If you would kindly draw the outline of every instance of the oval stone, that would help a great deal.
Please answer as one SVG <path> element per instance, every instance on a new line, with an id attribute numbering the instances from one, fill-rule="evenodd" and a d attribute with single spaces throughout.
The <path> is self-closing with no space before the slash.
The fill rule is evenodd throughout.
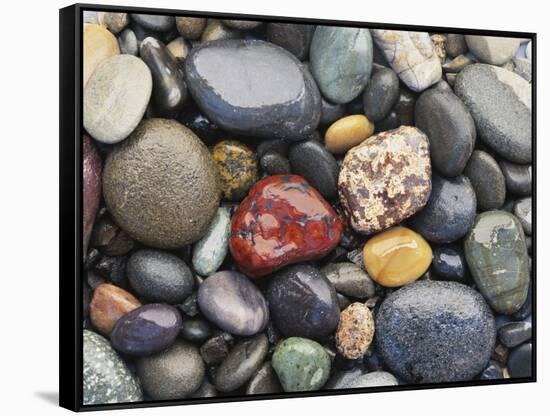
<path id="1" fill-rule="evenodd" d="M 526 299 L 529 285 L 528 257 L 524 234 L 520 223 L 513 215 L 504 211 L 488 211 L 477 216 L 473 227 L 466 237 L 465 242 L 465 255 L 471 273 L 477 286 L 488 302 L 497 312 L 504 314 L 512 314 L 519 310 Z"/>
<path id="2" fill-rule="evenodd" d="M 394 71 L 388 68 L 381 68 L 376 71 L 369 81 L 367 86 L 363 95 L 363 101 L 364 111 L 369 120 L 375 123 L 384 119 L 389 113 L 399 97 L 399 79 Z"/>
<path id="3" fill-rule="evenodd" d="M 529 196 L 532 192 L 532 165 L 522 165 L 514 164 L 505 160 L 501 160 L 499 163 L 501 170 L 505 178 L 507 191 L 518 196 Z"/>
<path id="4" fill-rule="evenodd" d="M 119 34 L 118 38 L 118 42 L 120 49 L 121 54 L 127 54 L 137 56 L 139 51 L 139 47 L 137 38 L 133 30 L 127 28 Z"/>
<path id="5" fill-rule="evenodd" d="M 531 377 L 532 373 L 532 343 L 526 343 L 512 350 L 508 358 L 507 367 L 511 378 Z"/>
<path id="6" fill-rule="evenodd" d="M 205 371 L 205 367 L 197 348 L 191 344 L 178 340 L 172 346 L 165 350 L 152 356 L 142 357 L 137 361 L 137 371 L 144 389 L 153 400 L 165 400 L 182 399 L 188 397 L 196 391 L 200 387 L 204 377 Z"/>
<path id="7" fill-rule="evenodd" d="M 162 304 L 147 304 L 136 309 L 128 313 L 119 319 L 114 326 L 111 335 L 111 342 L 114 348 L 126 354 L 138 356 L 149 355 L 163 350 L 172 344 L 180 332 L 181 324 L 181 316 L 177 309 L 168 305 Z"/>
<path id="8" fill-rule="evenodd" d="M 221 329 L 236 335 L 245 336 L 253 335 L 263 330 L 269 318 L 269 312 L 267 303 L 262 294 L 251 281 L 239 273 L 228 271 L 222 271 L 209 276 L 200 286 L 198 292 L 198 304 L 203 315 Z"/>
<path id="9" fill-rule="evenodd" d="M 90 79 L 84 91 L 83 102 L 83 124 L 87 132 L 98 141 L 111 144 L 124 140 L 136 127 L 142 118 L 148 105 L 152 90 L 152 80 L 151 73 L 142 60 L 130 55 L 117 55 L 104 62 L 94 73 Z"/>
<path id="10" fill-rule="evenodd" d="M 91 76 L 98 67 L 109 58 L 120 53 L 119 46 L 117 40 L 111 32 L 104 27 L 96 24 L 84 23 L 83 32 L 83 50 L 82 54 L 83 58 L 83 87 L 85 88 Z"/>
<path id="11" fill-rule="evenodd" d="M 173 55 L 169 52 L 164 44 L 158 40 L 152 37 L 147 37 L 141 42 L 140 49 L 140 56 L 147 65 L 151 71 L 153 84 L 152 97 L 151 101 L 155 115 L 160 117 L 173 118 L 180 112 L 187 98 L 187 88 L 185 83 L 183 70 Z"/>
<path id="12" fill-rule="evenodd" d="M 341 312 L 338 326 L 335 335 L 336 346 L 340 354 L 348 359 L 357 359 L 363 356 L 367 351 L 373 339 L 375 331 L 374 317 L 368 307 L 361 303 L 353 303 Z"/>
<path id="13" fill-rule="evenodd" d="M 251 30 L 256 28 L 262 24 L 262 22 L 260 21 L 244 20 L 232 20 L 224 19 L 226 20 L 222 20 L 223 24 L 233 29 L 246 31 L 247 30 Z"/>
<path id="14" fill-rule="evenodd" d="M 210 119 L 226 130 L 234 133 L 262 137 L 283 137 L 301 140 L 316 129 L 320 119 L 320 96 L 313 79 L 294 56 L 278 46 L 259 40 L 228 40 L 208 43 L 192 49 L 185 62 L 186 80 L 193 98 Z"/>
<path id="15" fill-rule="evenodd" d="M 235 345 L 228 355 L 217 369 L 214 379 L 214 383 L 217 390 L 221 392 L 229 392 L 237 389 L 248 381 L 260 367 L 268 353 L 269 343 L 266 334 L 261 334 L 249 339 L 244 339 Z"/>
<path id="16" fill-rule="evenodd" d="M 105 338 L 91 331 L 83 329 L 83 367 L 82 371 L 83 385 L 83 404 L 88 405 L 135 402 L 143 401 L 143 397 L 139 381 L 131 372 L 120 357 Z"/>
<path id="17" fill-rule="evenodd" d="M 250 380 L 245 391 L 247 395 L 261 394 L 270 394 L 282 392 L 282 387 L 274 370 L 270 361 L 266 361 Z"/>
<path id="18" fill-rule="evenodd" d="M 130 137 L 110 153 L 106 162 L 103 177 L 103 188 L 106 205 L 116 222 L 132 237 L 150 246 L 162 248 L 176 248 L 195 242 L 203 236 L 216 212 L 219 204 L 220 193 L 216 168 L 207 148 L 193 132 L 175 121 L 160 119 L 150 119 L 142 122 Z M 136 182 L 135 177 L 141 178 Z"/>
<path id="19" fill-rule="evenodd" d="M 364 29 L 345 27 L 317 26 L 313 35 L 310 48 L 310 63 L 312 73 L 324 97 L 332 102 L 340 104 L 348 103 L 361 94 L 368 82 L 372 68 L 373 54 L 372 38 L 368 29 Z"/>
<path id="20" fill-rule="evenodd" d="M 519 38 L 493 37 L 491 36 L 465 35 L 465 40 L 470 52 L 474 54 L 477 59 L 481 62 L 493 65 L 502 65 L 508 62 L 516 53 L 520 45 L 521 39 Z"/>
<path id="21" fill-rule="evenodd" d="M 397 379 L 390 373 L 383 371 L 375 371 L 368 373 L 364 373 L 360 370 L 353 370 L 342 373 L 337 373 L 327 384 L 324 388 L 335 389 L 364 388 L 367 387 L 396 386 L 399 384 Z"/>
<path id="22" fill-rule="evenodd" d="M 501 208 L 505 202 L 506 196 L 506 186 L 504 176 L 497 162 L 492 156 L 485 152 L 480 150 L 475 150 L 469 160 L 464 173 L 469 179 L 476 193 L 477 205 L 479 211 L 484 211 Z"/>
<path id="23" fill-rule="evenodd" d="M 361 143 L 374 133 L 374 124 L 367 119 L 364 115 L 352 115 L 340 119 L 334 122 L 327 130 L 325 134 L 325 145 L 328 151 L 335 154 L 341 154 L 345 153 L 351 148 Z"/>
<path id="24" fill-rule="evenodd" d="M 479 293 L 464 285 L 453 282 L 419 281 L 403 287 L 389 295 L 382 303 L 376 317 L 376 338 L 377 348 L 389 368 L 396 374 L 411 383 L 438 383 L 470 380 L 485 368 L 490 358 L 495 342 L 495 323 L 491 311 Z"/>
<path id="25" fill-rule="evenodd" d="M 451 91 L 435 86 L 422 93 L 415 103 L 415 125 L 427 135 L 430 142 L 430 153 L 433 166 L 444 176 L 453 177 L 462 173 L 474 148 L 476 137 L 476 131 L 473 119 L 462 101 Z"/>
<path id="26" fill-rule="evenodd" d="M 199 39 L 207 23 L 207 19 L 202 17 L 192 17 L 176 16 L 175 19 L 176 27 L 178 31 L 185 39 L 192 40 Z"/>
<path id="27" fill-rule="evenodd" d="M 273 151 L 268 151 L 261 157 L 260 162 L 261 169 L 268 175 L 291 174 L 291 168 L 290 163 L 286 157 L 277 152 Z"/>
<path id="28" fill-rule="evenodd" d="M 532 335 L 532 326 L 531 322 L 522 321 L 518 322 L 510 322 L 505 324 L 499 328 L 498 332 L 498 336 L 500 341 L 505 347 L 509 348 L 513 348 L 531 339 Z"/>
<path id="29" fill-rule="evenodd" d="M 205 234 L 193 247 L 192 262 L 194 270 L 202 276 L 207 276 L 215 272 L 221 266 L 228 251 L 228 247 L 230 234 L 230 228 L 231 220 L 229 210 L 223 207 L 220 207 Z"/>
<path id="30" fill-rule="evenodd" d="M 294 265 L 276 273 L 270 279 L 266 294 L 271 314 L 272 320 L 283 335 L 288 337 L 293 336 L 323 340 L 334 332 L 338 324 L 340 311 L 335 290 L 326 277 L 315 267 L 308 265 Z"/>
<path id="31" fill-rule="evenodd" d="M 462 175 L 448 179 L 433 173 L 432 178 L 432 190 L 428 202 L 424 208 L 411 218 L 410 223 L 411 227 L 429 241 L 437 243 L 447 243 L 455 241 L 464 236 L 471 228 L 475 219 L 476 211 L 476 194 L 468 178 Z"/>
<path id="32" fill-rule="evenodd" d="M 123 289 L 113 285 L 104 283 L 95 288 L 89 307 L 89 313 L 90 319 L 95 328 L 99 330 L 104 335 L 108 337 L 111 334 L 113 327 L 118 320 L 127 313 L 143 305 L 131 294 Z"/>
<path id="33" fill-rule="evenodd" d="M 339 176 L 338 186 L 341 203 L 348 215 L 352 226 L 359 233 L 371 234 L 399 223 L 412 215 L 427 203 L 431 189 L 431 167 L 429 153 L 429 144 L 426 135 L 414 127 L 403 126 L 398 129 L 380 133 L 367 139 L 357 146 L 349 150 L 344 159 Z"/>
<path id="34" fill-rule="evenodd" d="M 163 32 L 168 31 L 174 26 L 175 20 L 173 16 L 163 15 L 134 14 L 131 14 L 132 19 L 141 26 L 147 29 L 154 31 L 158 31 Z"/>
<path id="35" fill-rule="evenodd" d="M 331 263 L 321 269 L 322 273 L 327 277 L 336 290 L 338 292 L 351 297 L 361 299 L 365 299 L 373 297 L 375 294 L 375 284 L 368 274 L 360 267 L 352 263 Z"/>
<path id="36" fill-rule="evenodd" d="M 266 36 L 268 41 L 284 48 L 294 55 L 300 60 L 304 60 L 308 57 L 311 39 L 313 34 L 314 26 L 303 24 L 279 23 L 267 23 Z"/>
<path id="37" fill-rule="evenodd" d="M 285 392 L 304 391 L 310 391 L 320 389 L 328 379 L 331 367 L 331 363 L 329 355 L 321 345 L 314 341 L 305 338 L 291 337 L 278 344 L 273 354 L 272 361 L 272 365 L 278 377 Z"/>
<path id="38" fill-rule="evenodd" d="M 142 249 L 132 254 L 127 264 L 126 269 L 128 279 L 131 286 L 141 297 L 154 302 L 162 302 L 170 304 L 176 304 L 181 303 L 193 292 L 194 280 L 192 273 L 183 260 L 172 254 L 160 251 L 146 249 Z"/>
<path id="39" fill-rule="evenodd" d="M 531 104 L 531 85 L 518 75 L 504 69 L 484 64 L 474 64 L 468 66 L 458 74 L 455 83 L 455 92 L 466 105 L 475 121 L 478 134 L 484 142 L 505 159 L 517 163 L 530 163 L 532 159 L 532 127 Z"/>
<path id="40" fill-rule="evenodd" d="M 465 284 L 467 283 L 467 264 L 462 249 L 453 245 L 440 245 L 433 249 L 432 269 L 441 280 L 454 281 Z"/>
<path id="41" fill-rule="evenodd" d="M 314 188 L 298 175 L 275 175 L 257 182 L 239 206 L 232 219 L 230 249 L 234 259 L 242 271 L 253 278 L 260 277 L 293 263 L 321 258 L 336 247 L 340 239 L 342 231 L 342 223 L 333 209 Z"/>
<path id="42" fill-rule="evenodd" d="M 369 239 L 363 248 L 363 261 L 370 276 L 379 284 L 385 287 L 396 287 L 404 285 L 418 279 L 430 266 L 432 259 L 432 251 L 429 245 L 420 235 L 405 227 L 393 227 Z"/>
<path id="43" fill-rule="evenodd" d="M 88 245 L 94 224 L 101 197 L 101 192 L 102 184 L 101 180 L 103 164 L 101 157 L 95 145 L 88 135 L 83 135 L 82 140 L 82 210 L 83 246 L 82 253 L 86 258 Z"/>

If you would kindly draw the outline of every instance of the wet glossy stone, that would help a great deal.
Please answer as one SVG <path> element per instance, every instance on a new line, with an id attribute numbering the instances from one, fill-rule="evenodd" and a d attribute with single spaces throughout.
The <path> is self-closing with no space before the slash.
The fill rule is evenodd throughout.
<path id="1" fill-rule="evenodd" d="M 168 51 L 163 43 L 153 37 L 148 37 L 141 42 L 140 49 L 140 56 L 150 69 L 153 81 L 153 88 L 151 101 L 155 114 L 160 117 L 173 118 L 180 112 L 187 98 L 187 89 L 182 68 L 173 55 Z"/>
<path id="2" fill-rule="evenodd" d="M 129 312 L 143 305 L 130 293 L 119 287 L 109 284 L 102 283 L 95 288 L 89 307 L 89 313 L 90 319 L 95 328 L 104 335 L 109 337 L 116 322 L 123 316 Z"/>
<path id="3" fill-rule="evenodd" d="M 532 158 L 531 87 L 529 83 L 516 74 L 498 67 L 482 64 L 468 65 L 456 78 L 455 91 L 469 109 L 471 114 L 475 121 L 478 134 L 485 144 L 489 146 L 501 156 L 514 163 L 530 163 Z"/>
<path id="4" fill-rule="evenodd" d="M 320 125 L 325 126 L 333 123 L 338 120 L 342 118 L 346 115 L 346 109 L 344 105 L 340 104 L 334 104 L 321 97 L 321 110 Z"/>
<path id="5" fill-rule="evenodd" d="M 475 219 L 476 211 L 476 194 L 468 178 L 462 175 L 452 178 L 444 178 L 434 173 L 432 177 L 432 190 L 428 202 L 424 208 L 411 218 L 410 225 L 416 231 L 429 241 L 437 243 L 447 243 L 455 241 L 464 236 L 471 228 Z"/>
<path id="6" fill-rule="evenodd" d="M 179 33 L 186 39 L 192 40 L 200 38 L 201 35 L 205 27 L 207 22 L 207 18 L 197 17 L 190 17 L 176 16 L 175 19 L 176 27 Z"/>
<path id="7" fill-rule="evenodd" d="M 453 282 L 422 281 L 412 283 L 390 294 L 383 302 L 376 316 L 376 345 L 386 364 L 395 374 L 411 383 L 435 383 L 470 380 L 483 370 L 488 362 L 495 343 L 495 323 L 490 309 L 478 292 L 464 285 Z"/>
<path id="8" fill-rule="evenodd" d="M 118 38 L 118 42 L 121 54 L 127 54 L 137 56 L 139 52 L 139 47 L 137 38 L 135 34 L 131 29 L 127 28 L 119 34 Z"/>
<path id="9" fill-rule="evenodd" d="M 361 303 L 353 303 L 341 312 L 338 326 L 335 335 L 336 345 L 339 353 L 347 359 L 357 359 L 363 356 L 367 351 L 373 339 L 375 331 L 374 317 L 368 307 Z"/>
<path id="10" fill-rule="evenodd" d="M 197 344 L 201 344 L 211 337 L 212 333 L 212 330 L 210 326 L 204 319 L 200 318 L 195 318 L 191 319 L 185 319 L 182 323 L 181 332 L 181 336 L 188 341 Z"/>
<path id="11" fill-rule="evenodd" d="M 250 380 L 247 386 L 245 394 L 249 395 L 260 394 L 272 394 L 282 392 L 282 387 L 272 366 L 270 361 L 266 361 Z"/>
<path id="12" fill-rule="evenodd" d="M 489 154 L 481 150 L 476 150 L 473 153 L 465 169 L 464 173 L 469 179 L 476 193 L 477 205 L 479 211 L 484 211 L 501 208 L 505 201 L 506 195 L 506 188 L 505 179 L 496 160 Z"/>
<path id="13" fill-rule="evenodd" d="M 404 285 L 418 279 L 430 266 L 432 259 L 432 251 L 429 245 L 420 235 L 405 227 L 394 227 L 376 235 L 368 240 L 363 250 L 363 260 L 370 277 L 379 284 L 386 287 L 396 287 Z"/>
<path id="14" fill-rule="evenodd" d="M 293 55 L 279 47 L 259 40 L 229 40 L 221 42 L 209 43 L 192 49 L 185 63 L 186 79 L 190 90 L 196 102 L 211 120 L 226 130 L 239 134 L 270 138 L 277 137 L 300 140 L 316 129 L 320 116 L 320 96 L 313 79 Z"/>
<path id="15" fill-rule="evenodd" d="M 291 168 L 289 160 L 284 156 L 279 153 L 272 151 L 268 151 L 261 157 L 260 162 L 260 166 L 263 171 L 269 175 L 290 174 L 291 172 Z"/>
<path id="16" fill-rule="evenodd" d="M 193 250 L 192 262 L 194 270 L 202 276 L 207 276 L 218 270 L 224 259 L 228 251 L 228 247 L 230 234 L 230 228 L 231 220 L 229 210 L 223 207 L 220 207 L 206 232 L 202 238 L 194 245 Z"/>
<path id="17" fill-rule="evenodd" d="M 179 334 L 181 326 L 181 316 L 177 309 L 165 304 L 147 304 L 136 309 L 128 313 L 119 319 L 114 326 L 111 335 L 111 342 L 114 348 L 126 354 L 138 356 L 149 355 L 163 350 L 171 345 Z"/>
<path id="18" fill-rule="evenodd" d="M 439 84 L 422 93 L 415 103 L 415 125 L 427 135 L 430 142 L 430 153 L 433 166 L 444 176 L 453 177 L 462 173 L 474 148 L 476 137 L 476 130 L 474 121 L 465 105 L 452 91 L 440 88 Z"/>
<path id="19" fill-rule="evenodd" d="M 513 348 L 531 339 L 532 335 L 532 323 L 524 321 L 519 322 L 510 322 L 505 324 L 499 328 L 498 332 L 498 336 L 500 341 L 505 347 L 509 348 Z"/>
<path id="20" fill-rule="evenodd" d="M 278 377 L 285 392 L 318 390 L 323 386 L 329 377 L 331 365 L 330 357 L 322 346 L 316 342 L 308 339 L 303 338 L 291 337 L 278 344 L 272 358 L 272 365 Z"/>
<path id="21" fill-rule="evenodd" d="M 336 290 L 338 292 L 351 297 L 359 299 L 365 299 L 373 297 L 375 293 L 375 284 L 368 274 L 360 267 L 352 263 L 331 263 L 321 269 L 322 273 L 327 277 Z"/>
<path id="22" fill-rule="evenodd" d="M 128 139 L 108 155 L 103 177 L 103 187 L 106 204 L 113 218 L 131 237 L 153 247 L 166 248 L 180 247 L 195 242 L 203 236 L 218 208 L 220 195 L 216 167 L 207 148 L 192 131 L 173 120 L 151 119 L 143 121 Z M 142 178 L 136 183 L 135 177 Z"/>
<path id="23" fill-rule="evenodd" d="M 363 97 L 364 112 L 368 119 L 375 123 L 381 121 L 387 116 L 398 99 L 399 95 L 399 79 L 394 71 L 388 68 L 380 68 L 372 76 L 364 92 Z"/>
<path id="24" fill-rule="evenodd" d="M 327 130 L 325 134 L 325 146 L 328 151 L 335 154 L 344 154 L 351 148 L 360 144 L 374 133 L 374 124 L 363 115 L 352 115 L 340 119 L 334 122 Z"/>
<path id="25" fill-rule="evenodd" d="M 83 125 L 87 132 L 95 139 L 108 144 L 117 143 L 125 139 L 136 127 L 142 118 L 150 99 L 152 90 L 152 82 L 151 73 L 142 60 L 130 55 L 117 55 L 104 62 L 92 75 L 84 91 L 83 102 Z"/>
<path id="26" fill-rule="evenodd" d="M 294 336 L 322 340 L 334 333 L 338 323 L 340 312 L 335 290 L 326 277 L 315 267 L 308 265 L 293 265 L 278 272 L 271 277 L 266 292 L 266 297 L 268 301 L 272 319 L 276 326 L 285 337 Z"/>
<path id="27" fill-rule="evenodd" d="M 212 155 L 217 167 L 222 188 L 222 194 L 224 199 L 234 201 L 239 201 L 243 199 L 252 185 L 257 181 L 258 176 L 256 158 L 254 152 L 245 145 L 237 141 L 231 140 L 225 140 L 218 143 L 212 150 Z"/>
<path id="28" fill-rule="evenodd" d="M 512 314 L 519 310 L 526 299 L 529 285 L 528 257 L 524 234 L 518 220 L 512 215 L 503 211 L 489 211 L 478 215 L 472 229 L 465 238 L 465 255 L 471 273 L 480 291 L 489 303 L 497 312 L 505 314 Z"/>
<path id="29" fill-rule="evenodd" d="M 427 203 L 431 189 L 431 169 L 428 140 L 425 134 L 413 127 L 403 126 L 396 130 L 380 133 L 369 138 L 359 145 L 349 150 L 344 159 L 339 176 L 338 187 L 341 202 L 350 219 L 350 223 L 356 232 L 370 234 L 392 226 L 411 216 Z"/>
<path id="30" fill-rule="evenodd" d="M 293 173 L 302 177 L 325 198 L 330 200 L 337 197 L 337 185 L 339 168 L 335 158 L 324 146 L 315 140 L 309 140 L 293 145 L 290 149 L 288 156 L 291 167 Z"/>
<path id="31" fill-rule="evenodd" d="M 413 32 L 390 30 L 373 29 L 371 32 L 374 40 L 394 70 L 399 76 L 402 81 L 412 90 L 418 92 L 422 91 L 437 82 L 441 77 L 442 73 L 441 64 L 428 33 L 422 32 Z"/>
<path id="32" fill-rule="evenodd" d="M 531 235 L 532 231 L 532 198 L 531 197 L 525 198 L 515 201 L 513 213 L 519 221 L 526 235 Z"/>
<path id="33" fill-rule="evenodd" d="M 161 352 L 151 356 L 140 358 L 137 363 L 137 371 L 144 389 L 153 400 L 159 400 L 182 399 L 188 397 L 199 389 L 204 378 L 205 371 L 205 367 L 196 347 L 184 341 L 178 340 L 169 348 Z"/>
<path id="34" fill-rule="evenodd" d="M 83 248 L 82 250 L 84 258 L 87 254 L 88 244 L 91 236 L 102 193 L 101 189 L 102 187 L 101 179 L 102 173 L 102 161 L 98 151 L 95 145 L 88 135 L 82 135 L 82 155 L 83 161 L 82 169 L 83 199 L 82 206 L 83 212 L 82 216 L 83 226 Z"/>
<path id="35" fill-rule="evenodd" d="M 310 48 L 310 63 L 312 73 L 324 97 L 333 103 L 344 104 L 349 102 L 361 94 L 367 84 L 371 74 L 373 53 L 372 39 L 369 30 L 356 28 L 321 26 L 317 26 L 313 35 Z"/>
<path id="36" fill-rule="evenodd" d="M 117 40 L 111 32 L 104 27 L 96 24 L 84 23 L 83 32 L 83 86 L 85 88 L 91 76 L 99 66 L 109 58 L 119 54 L 120 50 Z"/>
<path id="37" fill-rule="evenodd" d="M 82 371 L 83 383 L 83 404 L 85 405 L 138 402 L 143 400 L 143 397 L 139 382 L 116 352 L 105 338 L 91 331 L 83 329 L 83 367 Z"/>
<path id="38" fill-rule="evenodd" d="M 147 29 L 155 31 L 165 32 L 170 30 L 174 26 L 175 20 L 173 16 L 161 15 L 134 14 L 131 14 L 132 19 L 137 23 Z"/>
<path id="39" fill-rule="evenodd" d="M 228 392 L 236 390 L 247 382 L 259 369 L 268 353 L 269 343 L 265 334 L 260 334 L 252 338 L 244 339 L 236 344 L 218 368 L 214 380 L 214 384 L 217 390 L 221 392 Z"/>
<path id="40" fill-rule="evenodd" d="M 230 249 L 234 259 L 241 270 L 246 274 L 254 278 L 263 276 L 289 264 L 321 258 L 335 248 L 339 241 L 342 231 L 342 223 L 332 208 L 315 189 L 310 186 L 303 178 L 293 175 L 274 175 L 260 181 L 254 185 L 233 216 L 231 230 Z"/>
<path id="41" fill-rule="evenodd" d="M 532 367 L 532 343 L 526 343 L 512 350 L 508 358 L 507 367 L 511 378 L 531 377 L 532 373 L 531 369 Z"/>
<path id="42" fill-rule="evenodd" d="M 467 264 L 462 249 L 453 245 L 442 245 L 434 247 L 433 251 L 432 268 L 441 280 L 454 281 L 464 284 L 467 284 Z"/>
<path id="43" fill-rule="evenodd" d="M 504 160 L 502 160 L 498 163 L 505 178 L 506 184 L 506 190 L 511 193 L 520 196 L 529 196 L 532 192 L 532 165 L 522 165 L 514 164 Z"/>
<path id="44" fill-rule="evenodd" d="M 262 294 L 251 281 L 240 273 L 228 271 L 220 271 L 207 278 L 201 285 L 198 292 L 198 303 L 201 311 L 206 318 L 223 330 L 236 335 L 247 336 L 256 334 L 264 329 L 269 318 L 269 312 L 267 304 Z"/>
<path id="45" fill-rule="evenodd" d="M 132 254 L 127 264 L 126 269 L 128 279 L 130 284 L 138 295 L 152 302 L 162 302 L 170 304 L 177 304 L 182 302 L 192 293 L 194 284 L 193 274 L 183 260 L 172 254 L 160 251 L 147 249 L 142 249 Z"/>
<path id="46" fill-rule="evenodd" d="M 266 33 L 267 39 L 270 42 L 280 46 L 287 50 L 297 57 L 301 61 L 308 57 L 310 44 L 314 28 L 314 26 L 310 25 L 285 23 L 267 23 Z"/>
<path id="47" fill-rule="evenodd" d="M 502 65 L 509 61 L 515 54 L 520 45 L 521 39 L 517 38 L 495 37 L 489 36 L 467 35 L 466 34 L 465 39 L 470 52 L 474 54 L 479 61 L 485 63 L 493 65 Z"/>
<path id="48" fill-rule="evenodd" d="M 178 120 L 188 128 L 192 130 L 204 143 L 208 145 L 216 143 L 225 134 L 221 128 L 211 121 L 195 106 L 189 106 L 178 115 Z"/>

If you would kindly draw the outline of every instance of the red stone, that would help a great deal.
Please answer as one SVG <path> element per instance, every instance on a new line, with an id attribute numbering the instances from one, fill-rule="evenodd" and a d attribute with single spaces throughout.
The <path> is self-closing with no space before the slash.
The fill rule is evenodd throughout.
<path id="1" fill-rule="evenodd" d="M 261 277 L 290 264 L 305 261 L 319 259 L 335 248 L 339 242 L 342 231 L 342 223 L 330 204 L 312 187 L 302 177 L 294 175 L 274 175 L 266 178 L 256 183 L 242 202 L 232 218 L 230 248 L 232 255 L 242 272 L 253 278 Z"/>

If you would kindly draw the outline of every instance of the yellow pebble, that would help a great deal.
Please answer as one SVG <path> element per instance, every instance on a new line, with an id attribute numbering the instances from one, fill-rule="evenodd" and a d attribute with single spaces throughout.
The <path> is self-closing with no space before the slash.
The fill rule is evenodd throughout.
<path id="1" fill-rule="evenodd" d="M 352 115 L 340 119 L 334 122 L 327 130 L 325 134 L 325 146 L 331 153 L 338 154 L 342 154 L 361 143 L 374 133 L 374 124 L 363 115 Z"/>
<path id="2" fill-rule="evenodd" d="M 363 250 L 363 258 L 364 264 L 370 276 L 379 284 L 386 287 L 396 287 L 404 285 L 417 279 L 428 269 L 432 260 L 432 251 L 430 245 L 418 234 L 408 228 L 399 226 L 391 228 L 376 235 L 367 241 Z"/>
<path id="3" fill-rule="evenodd" d="M 85 87 L 94 70 L 110 57 L 120 54 L 118 42 L 115 36 L 103 26 L 93 24 L 85 23 L 83 31 L 83 86 Z"/>

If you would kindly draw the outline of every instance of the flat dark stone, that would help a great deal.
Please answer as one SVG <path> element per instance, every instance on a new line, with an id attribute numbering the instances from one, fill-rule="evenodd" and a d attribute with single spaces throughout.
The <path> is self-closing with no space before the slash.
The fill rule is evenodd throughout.
<path id="1" fill-rule="evenodd" d="M 389 113 L 399 97 L 399 79 L 395 72 L 388 68 L 382 68 L 377 70 L 371 78 L 363 94 L 364 113 L 370 121 L 376 123 L 384 119 Z"/>
<path id="2" fill-rule="evenodd" d="M 226 40 L 207 43 L 192 49 L 185 62 L 186 79 L 190 91 L 198 105 L 214 123 L 233 133 L 264 138 L 281 137 L 298 140 L 303 139 L 315 129 L 319 123 L 320 113 L 320 95 L 313 79 L 294 56 L 278 46 L 259 40 Z"/>
<path id="3" fill-rule="evenodd" d="M 507 191 L 518 196 L 529 196 L 532 192 L 532 165 L 522 165 L 516 164 L 503 160 L 502 159 L 499 163 L 501 170 L 505 178 Z"/>
<path id="4" fill-rule="evenodd" d="M 532 326 L 530 322 L 521 321 L 519 322 L 510 322 L 505 324 L 498 329 L 498 334 L 500 342 L 505 346 L 509 348 L 513 348 L 531 339 L 532 333 Z"/>
<path id="5" fill-rule="evenodd" d="M 467 277 L 468 275 L 466 262 L 463 251 L 460 247 L 453 245 L 442 245 L 433 248 L 433 252 L 432 269 L 441 280 L 454 281 L 464 284 L 468 283 Z"/>
<path id="6" fill-rule="evenodd" d="M 501 208 L 504 203 L 506 196 L 506 188 L 505 179 L 498 164 L 492 156 L 481 150 L 475 150 L 472 154 L 465 169 L 464 173 L 469 179 L 476 193 L 478 210 L 483 211 Z"/>
<path id="7" fill-rule="evenodd" d="M 526 343 L 512 350 L 509 355 L 507 365 L 509 373 L 511 378 L 531 377 L 532 373 L 532 343 Z"/>
<path id="8" fill-rule="evenodd" d="M 308 57 L 310 44 L 314 28 L 314 26 L 310 25 L 285 23 L 268 23 L 266 31 L 267 41 L 278 45 L 287 50 L 302 61 Z"/>

